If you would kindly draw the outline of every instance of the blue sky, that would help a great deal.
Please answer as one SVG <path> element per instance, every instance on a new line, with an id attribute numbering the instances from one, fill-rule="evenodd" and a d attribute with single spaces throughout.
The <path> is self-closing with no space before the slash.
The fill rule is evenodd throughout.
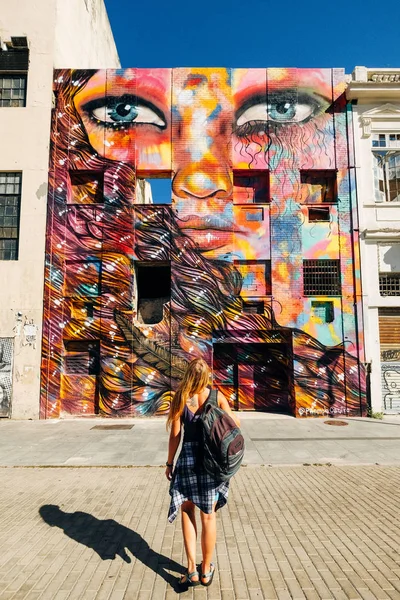
<path id="1" fill-rule="evenodd" d="M 123 67 L 225 66 L 230 67 L 344 67 L 349 74 L 356 65 L 376 67 L 400 67 L 399 21 L 400 13 L 400 0 L 389 0 L 379 3 L 368 0 L 337 0 L 328 2 L 283 0 L 230 0 L 177 0 L 170 2 L 155 0 L 105 0 L 121 61 Z"/>

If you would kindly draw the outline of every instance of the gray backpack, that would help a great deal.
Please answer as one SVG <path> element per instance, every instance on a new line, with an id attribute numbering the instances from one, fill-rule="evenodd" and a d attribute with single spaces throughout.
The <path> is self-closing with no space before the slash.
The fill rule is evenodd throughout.
<path id="1" fill-rule="evenodd" d="M 237 472 L 241 464 L 244 454 L 244 439 L 239 428 L 231 417 L 222 409 L 218 406 L 216 390 L 211 390 L 209 397 L 206 402 L 203 410 L 200 414 L 198 421 L 199 432 L 199 454 L 198 459 L 201 466 L 212 476 L 219 481 L 227 481 Z"/>

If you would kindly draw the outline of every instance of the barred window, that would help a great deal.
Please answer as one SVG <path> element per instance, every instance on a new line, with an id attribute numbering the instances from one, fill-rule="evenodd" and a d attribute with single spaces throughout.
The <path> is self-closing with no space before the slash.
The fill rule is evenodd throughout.
<path id="1" fill-rule="evenodd" d="M 8 73 L 6 74 L 0 74 L 0 107 L 26 107 L 26 84 L 27 78 L 25 74 L 20 74 L 12 75 Z"/>
<path id="2" fill-rule="evenodd" d="M 379 273 L 379 288 L 381 296 L 400 296 L 400 273 L 388 272 L 390 273 Z"/>
<path id="3" fill-rule="evenodd" d="M 65 350 L 64 363 L 64 373 L 75 375 L 96 375 L 99 373 L 100 365 L 100 358 L 99 343 L 96 341 L 81 340 L 83 341 L 64 341 Z"/>
<path id="4" fill-rule="evenodd" d="M 305 296 L 337 296 L 341 295 L 340 273 L 340 260 L 324 260 L 303 260 L 303 283 Z"/>
<path id="5" fill-rule="evenodd" d="M 22 174 L 18 172 L 0 172 L 0 260 L 18 260 L 19 223 L 21 196 L 21 184 Z"/>

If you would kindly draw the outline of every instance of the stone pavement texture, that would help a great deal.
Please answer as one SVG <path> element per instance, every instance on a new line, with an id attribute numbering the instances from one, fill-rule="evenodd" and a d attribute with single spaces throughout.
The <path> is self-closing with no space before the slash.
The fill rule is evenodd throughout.
<path id="1" fill-rule="evenodd" d="M 208 600 L 299 599 L 400 600 L 400 466 L 325 466 L 268 467 L 264 466 L 242 467 L 232 483 L 228 505 L 218 513 L 218 540 L 216 552 L 216 575 L 211 587 L 195 587 L 180 595 L 182 599 Z M 163 469 L 158 467 L 110 468 L 44 468 L 2 467 L 0 471 L 0 600 L 15 600 L 171 600 L 179 597 L 174 588 L 174 582 L 184 563 L 184 552 L 180 521 L 167 524 L 168 486 Z"/>
<path id="2" fill-rule="evenodd" d="M 33 421 L 19 421 L 0 419 L 0 466 L 130 466 L 159 466 L 165 464 L 168 438 L 164 417 L 137 419 L 80 419 Z M 338 419 L 321 418 L 295 419 L 291 417 L 261 413 L 239 413 L 246 442 L 246 452 L 244 462 L 249 465 L 301 465 L 305 463 L 360 464 L 400 464 L 400 415 L 387 417 L 382 421 L 364 418 L 338 418 L 348 426 L 336 427 L 325 423 Z M 119 425 L 133 428 L 124 430 L 112 429 L 92 429 L 98 425 L 107 427 Z"/>

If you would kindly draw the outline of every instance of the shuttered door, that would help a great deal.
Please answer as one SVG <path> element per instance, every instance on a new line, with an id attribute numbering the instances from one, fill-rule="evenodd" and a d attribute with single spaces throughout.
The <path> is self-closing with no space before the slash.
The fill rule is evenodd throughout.
<path id="1" fill-rule="evenodd" d="M 400 413 L 400 308 L 380 308 L 379 313 L 380 347 L 381 353 L 381 374 L 383 409 L 385 413 Z"/>

